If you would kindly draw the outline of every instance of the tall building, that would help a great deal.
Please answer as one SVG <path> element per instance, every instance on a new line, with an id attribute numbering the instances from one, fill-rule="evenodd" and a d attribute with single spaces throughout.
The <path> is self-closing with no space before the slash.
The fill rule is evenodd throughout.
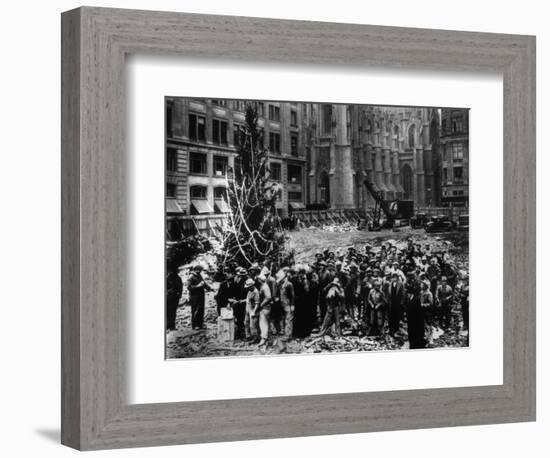
<path id="1" fill-rule="evenodd" d="M 178 98 L 166 98 L 166 185 L 167 213 L 175 215 L 203 215 L 223 213 L 227 210 L 223 202 L 228 167 L 233 168 L 237 151 L 239 128 L 245 124 L 245 111 L 248 102 L 240 100 L 225 100 Z M 307 105 L 299 103 L 254 102 L 259 116 L 258 127 L 263 133 L 264 147 L 269 150 L 269 159 L 272 178 L 282 184 L 283 193 L 277 205 L 280 214 L 286 214 L 289 209 L 305 209 L 306 200 L 305 185 L 305 171 L 306 159 L 305 134 L 307 127 L 304 114 Z"/>
<path id="2" fill-rule="evenodd" d="M 190 220 L 200 228 L 206 228 L 209 220 L 222 218 L 228 209 L 224 201 L 227 172 L 235 163 L 240 127 L 244 125 L 246 105 L 253 102 L 258 112 L 258 127 L 262 133 L 264 146 L 268 151 L 272 179 L 281 184 L 282 194 L 276 205 L 281 217 L 305 208 L 366 209 L 374 206 L 374 201 L 364 184 L 365 179 L 387 199 L 413 200 L 416 207 L 439 206 L 446 195 L 441 191 L 455 193 L 448 186 L 458 186 L 459 173 L 457 168 L 450 175 L 448 162 L 441 163 L 441 153 L 449 148 L 459 156 L 456 144 L 461 144 L 462 152 L 467 151 L 468 131 L 452 130 L 453 122 L 445 110 L 444 125 L 450 129 L 447 134 L 460 132 L 463 137 L 440 137 L 440 110 L 433 108 L 412 108 L 288 102 L 199 99 L 173 97 L 166 99 L 166 209 L 169 216 Z M 468 125 L 465 119 L 461 128 Z M 455 180 L 448 184 L 450 176 Z M 467 170 L 467 164 L 460 165 Z"/>
<path id="3" fill-rule="evenodd" d="M 353 105 L 310 104 L 310 123 L 313 133 L 309 146 L 310 152 L 308 166 L 309 190 L 308 203 L 328 203 L 333 208 L 367 208 L 374 205 L 373 199 L 363 184 L 366 178 L 372 183 L 375 189 L 382 192 L 385 199 L 396 199 L 413 200 L 418 207 L 438 205 L 440 193 L 439 166 L 439 110 L 429 108 L 406 108 Z"/>
<path id="4" fill-rule="evenodd" d="M 441 110 L 441 135 L 440 139 L 442 155 L 441 173 L 441 186 L 442 190 L 441 201 L 441 205 L 446 206 L 461 207 L 468 206 L 469 198 L 469 111 L 466 109 L 450 109 L 446 108 Z"/>

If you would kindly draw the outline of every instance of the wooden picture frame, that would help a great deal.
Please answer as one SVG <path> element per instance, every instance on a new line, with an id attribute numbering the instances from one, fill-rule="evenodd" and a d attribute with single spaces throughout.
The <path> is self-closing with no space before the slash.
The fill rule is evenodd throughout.
<path id="1" fill-rule="evenodd" d="M 62 443 L 81 450 L 288 437 L 525 421 L 535 420 L 535 37 L 527 36 L 390 27 L 83 7 L 62 14 Z M 124 309 L 126 305 L 125 174 L 125 55 L 133 53 L 169 54 L 182 56 L 281 62 L 358 65 L 503 73 L 504 83 L 504 300 L 503 385 L 232 400 L 132 405 L 126 402 L 125 337 Z"/>

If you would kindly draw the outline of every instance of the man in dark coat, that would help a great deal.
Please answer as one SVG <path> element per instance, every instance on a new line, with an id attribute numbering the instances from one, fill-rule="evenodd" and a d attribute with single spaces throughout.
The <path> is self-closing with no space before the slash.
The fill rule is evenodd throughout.
<path id="1" fill-rule="evenodd" d="M 246 306 L 246 299 L 248 291 L 245 286 L 244 287 L 247 277 L 247 271 L 242 267 L 237 267 L 234 280 L 234 291 L 235 297 L 230 300 L 233 309 L 235 320 L 235 339 L 245 339 L 245 328 Z"/>
<path id="2" fill-rule="evenodd" d="M 436 298 L 438 306 L 439 314 L 439 323 L 442 328 L 447 329 L 451 324 L 451 313 L 454 294 L 453 289 L 447 282 L 447 278 L 442 275 L 440 284 L 437 288 L 436 293 Z"/>
<path id="3" fill-rule="evenodd" d="M 346 310 L 351 319 L 356 319 L 356 311 L 358 300 L 360 296 L 361 286 L 360 278 L 357 264 L 353 262 L 349 265 L 350 272 L 347 283 L 345 287 L 345 300 Z"/>
<path id="4" fill-rule="evenodd" d="M 173 330 L 177 328 L 175 323 L 177 310 L 183 289 L 183 284 L 178 272 L 177 266 L 169 264 L 166 281 L 166 326 L 167 330 Z"/>
<path id="5" fill-rule="evenodd" d="M 305 338 L 309 333 L 307 329 L 309 320 L 311 315 L 308 309 L 307 296 L 309 292 L 309 286 L 304 269 L 299 271 L 292 281 L 294 289 L 295 299 L 294 303 L 295 305 L 294 319 L 293 332 L 293 336 L 297 338 Z"/>
<path id="6" fill-rule="evenodd" d="M 320 335 L 325 335 L 331 328 L 334 325 L 336 337 L 341 335 L 340 326 L 340 310 L 344 300 L 344 292 L 337 277 L 336 276 L 326 288 L 324 292 L 326 299 L 327 310 L 325 315 L 320 333 Z"/>
<path id="7" fill-rule="evenodd" d="M 321 269 L 319 275 L 319 306 L 320 322 L 322 323 L 325 317 L 326 311 L 326 292 L 325 290 L 335 277 L 334 268 L 333 264 L 329 265 L 326 263 L 322 262 L 320 263 Z"/>
<path id="8" fill-rule="evenodd" d="M 398 273 L 393 273 L 387 289 L 389 309 L 388 315 L 389 321 L 389 331 L 392 336 L 396 334 L 399 331 L 400 323 L 402 316 L 402 306 L 404 298 L 404 286 L 400 278 Z"/>
<path id="9" fill-rule="evenodd" d="M 382 333 L 384 327 L 385 315 L 387 303 L 387 299 L 382 289 L 382 283 L 379 278 L 374 280 L 372 289 L 370 290 L 368 298 L 368 312 L 370 315 L 369 319 L 370 327 L 367 335 L 378 336 Z"/>
<path id="10" fill-rule="evenodd" d="M 234 299 L 237 293 L 234 278 L 233 272 L 230 270 L 226 270 L 224 281 L 222 281 L 216 294 L 214 298 L 215 298 L 217 306 L 218 316 L 221 314 L 221 308 L 225 308 L 228 306 L 230 299 Z"/>
<path id="11" fill-rule="evenodd" d="M 408 334 L 409 344 L 409 348 L 414 349 L 425 348 L 426 344 L 425 339 L 425 325 L 423 309 L 421 305 L 420 292 L 420 284 L 413 273 L 407 276 L 406 293 L 406 307 Z"/>
<path id="12" fill-rule="evenodd" d="M 210 285 L 204 280 L 201 274 L 203 268 L 199 265 L 196 265 L 193 269 L 193 271 L 188 281 L 187 286 L 189 293 L 189 299 L 191 307 L 192 329 L 202 329 L 204 320 L 205 291 L 210 291 L 211 289 Z"/>

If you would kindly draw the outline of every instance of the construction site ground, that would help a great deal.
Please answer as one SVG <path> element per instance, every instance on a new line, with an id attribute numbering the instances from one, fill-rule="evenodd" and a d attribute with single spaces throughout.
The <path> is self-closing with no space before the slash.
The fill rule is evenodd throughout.
<path id="1" fill-rule="evenodd" d="M 272 336 L 267 347 L 242 341 L 222 342 L 217 341 L 217 312 L 214 297 L 215 291 L 206 293 L 204 330 L 191 330 L 191 312 L 184 285 L 184 291 L 176 319 L 176 330 L 166 332 L 166 358 L 242 356 L 296 354 L 306 354 L 326 352 L 357 352 L 408 349 L 406 322 L 403 324 L 397 338 L 392 337 L 385 333 L 380 337 L 371 337 L 363 335 L 360 324 L 347 319 L 342 328 L 344 333 L 341 337 L 317 336 L 286 341 L 279 336 Z M 296 263 L 312 263 L 316 253 L 328 248 L 333 251 L 340 250 L 345 251 L 352 246 L 361 250 L 367 242 L 376 247 L 382 242 L 390 240 L 397 245 L 405 244 L 409 237 L 425 246 L 430 245 L 432 251 L 444 249 L 449 253 L 459 270 L 468 270 L 468 232 L 453 232 L 434 234 L 427 234 L 421 229 L 402 228 L 398 231 L 386 230 L 378 232 L 369 232 L 365 230 L 358 230 L 350 226 L 344 225 L 319 228 L 312 228 L 289 232 L 288 247 L 295 250 Z M 444 332 L 440 329 L 434 330 L 427 348 L 467 347 L 469 338 L 468 333 L 462 330 L 462 319 L 460 306 L 456 303 L 452 313 L 453 318 L 451 327 Z M 200 262 L 213 272 L 216 268 L 216 259 L 213 253 L 204 253 L 194 262 Z M 179 273 L 185 286 L 190 267 L 184 266 Z M 217 290 L 218 283 L 211 281 L 212 286 Z"/>

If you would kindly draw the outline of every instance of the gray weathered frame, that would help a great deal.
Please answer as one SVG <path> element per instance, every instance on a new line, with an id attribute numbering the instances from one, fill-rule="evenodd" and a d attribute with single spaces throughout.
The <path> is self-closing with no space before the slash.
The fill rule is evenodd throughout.
<path id="1" fill-rule="evenodd" d="M 524 421 L 535 420 L 535 37 L 527 36 L 236 17 L 82 7 L 62 14 L 62 443 L 78 449 L 98 449 L 376 431 Z M 124 322 L 126 259 L 125 228 L 125 113 L 124 60 L 128 53 L 148 53 L 279 62 L 391 66 L 409 68 L 500 72 L 504 78 L 504 385 L 421 390 L 138 405 L 128 405 L 125 395 Z"/>

